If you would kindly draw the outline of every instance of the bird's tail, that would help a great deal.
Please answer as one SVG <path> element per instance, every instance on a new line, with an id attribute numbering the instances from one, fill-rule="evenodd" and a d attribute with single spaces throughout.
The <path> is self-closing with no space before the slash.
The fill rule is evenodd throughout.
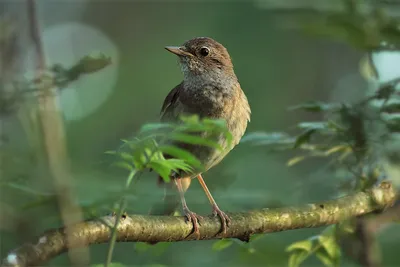
<path id="1" fill-rule="evenodd" d="M 173 215 L 178 208 L 180 203 L 180 196 L 174 181 L 167 183 L 159 176 L 157 182 L 158 186 L 164 189 L 164 196 L 161 200 L 156 202 L 151 208 L 148 215 L 169 215 L 169 216 Z M 191 181 L 191 177 L 185 178 L 178 178 L 183 180 L 181 181 L 184 192 L 190 186 Z"/>

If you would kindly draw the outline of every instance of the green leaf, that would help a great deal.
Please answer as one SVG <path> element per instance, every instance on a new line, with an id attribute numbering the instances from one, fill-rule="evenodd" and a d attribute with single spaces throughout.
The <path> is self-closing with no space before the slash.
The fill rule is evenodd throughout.
<path id="1" fill-rule="evenodd" d="M 171 129 L 175 126 L 173 124 L 167 123 L 149 123 L 151 124 L 146 124 L 142 126 L 139 132 L 140 133 L 142 134 L 152 132 L 164 130 L 164 131 L 167 130 Z"/>
<path id="2" fill-rule="evenodd" d="M 186 124 L 199 124 L 200 122 L 199 115 L 195 114 L 191 115 L 182 115 L 180 116 L 180 120 Z"/>
<path id="3" fill-rule="evenodd" d="M 328 156 L 335 153 L 342 151 L 346 151 L 352 148 L 348 145 L 336 145 L 338 146 L 334 146 L 329 149 L 325 151 L 324 152 L 325 155 Z"/>
<path id="4" fill-rule="evenodd" d="M 202 164 L 201 163 L 194 155 L 187 151 L 183 149 L 173 146 L 168 145 L 164 145 L 159 147 L 159 150 L 164 153 L 174 157 L 177 158 L 184 160 L 194 167 L 198 168 L 202 168 Z"/>
<path id="5" fill-rule="evenodd" d="M 223 133 L 226 139 L 228 147 L 229 146 L 231 146 L 233 141 L 233 136 L 231 132 L 229 131 L 227 131 Z"/>
<path id="6" fill-rule="evenodd" d="M 171 158 L 173 159 L 168 159 L 163 161 L 164 163 L 165 164 L 171 168 L 172 170 L 177 171 L 182 170 L 186 172 L 189 172 L 193 170 L 193 168 L 183 160 L 179 159 L 175 159 Z"/>
<path id="7" fill-rule="evenodd" d="M 165 180 L 163 181 L 169 182 L 170 180 L 171 171 L 173 171 L 177 172 L 180 170 L 182 170 L 186 172 L 190 172 L 192 171 L 192 167 L 188 164 L 182 160 L 178 159 L 164 159 L 160 160 L 152 160 L 149 165 L 151 166 L 149 167 L 153 169 Z"/>
<path id="8" fill-rule="evenodd" d="M 227 140 L 228 144 L 232 144 L 231 143 L 233 139 L 232 133 L 228 129 L 226 121 L 222 119 L 215 119 L 211 120 L 209 119 L 205 119 L 202 121 L 204 124 L 205 125 L 211 127 L 211 131 L 214 133 L 220 133 L 224 135 Z"/>
<path id="9" fill-rule="evenodd" d="M 141 149 L 135 149 L 133 153 L 133 161 L 134 165 L 137 170 L 143 170 L 145 167 L 147 160 L 145 154 L 144 156 L 144 151 Z"/>
<path id="10" fill-rule="evenodd" d="M 315 255 L 324 265 L 325 266 L 331 267 L 336 266 L 334 260 L 329 257 L 326 252 L 322 250 L 318 250 Z"/>
<path id="11" fill-rule="evenodd" d="M 333 259 L 338 258 L 340 254 L 340 248 L 337 243 L 335 239 L 334 235 L 320 235 L 318 239 L 319 241 L 319 242 L 325 250 L 330 258 Z"/>
<path id="12" fill-rule="evenodd" d="M 205 132 L 210 132 L 216 131 L 216 129 L 214 125 L 209 125 L 203 124 L 197 123 L 199 124 L 181 124 L 176 126 L 175 128 L 175 132 L 187 133 L 191 133 L 196 132 L 194 133 Z"/>
<path id="13" fill-rule="evenodd" d="M 311 251 L 313 244 L 311 240 L 307 239 L 305 240 L 303 240 L 293 243 L 289 246 L 286 249 L 287 252 L 292 252 L 296 250 L 303 250 L 309 253 Z"/>
<path id="14" fill-rule="evenodd" d="M 312 101 L 290 107 L 289 110 L 293 111 L 294 110 L 300 110 L 298 109 L 304 110 L 310 112 L 318 112 L 327 111 L 331 110 L 336 109 L 340 106 L 339 105 L 335 103 L 326 103 L 318 101 Z"/>
<path id="15" fill-rule="evenodd" d="M 130 188 L 129 187 L 132 181 L 135 176 L 136 172 L 133 170 L 131 170 L 126 182 L 126 188 Z"/>
<path id="16" fill-rule="evenodd" d="M 189 144 L 197 145 L 201 145 L 211 147 L 217 148 L 217 149 L 221 150 L 222 148 L 219 144 L 213 141 L 211 141 L 206 138 L 205 138 L 198 136 L 181 133 L 174 133 L 169 136 L 172 140 L 174 140 Z"/>
<path id="17" fill-rule="evenodd" d="M 212 247 L 213 250 L 216 251 L 220 251 L 225 249 L 229 247 L 233 244 L 233 241 L 230 239 L 222 239 L 220 240 L 219 240 L 215 242 L 214 243 Z"/>
<path id="18" fill-rule="evenodd" d="M 118 154 L 122 159 L 133 163 L 133 159 L 134 159 L 133 155 L 130 154 L 126 152 L 119 152 Z"/>
<path id="19" fill-rule="evenodd" d="M 125 147 L 127 146 L 132 149 L 139 143 L 143 141 L 138 138 L 135 138 L 132 140 L 121 139 L 121 140 L 123 143 L 121 147 Z"/>
<path id="20" fill-rule="evenodd" d="M 321 130 L 330 128 L 327 126 L 329 126 L 327 122 L 302 122 L 298 124 L 298 128 L 302 129 L 311 130 Z"/>
<path id="21" fill-rule="evenodd" d="M 298 156 L 296 157 L 295 157 L 291 159 L 287 162 L 287 166 L 290 167 L 302 161 L 307 157 L 305 156 Z"/>
<path id="22" fill-rule="evenodd" d="M 274 132 L 270 133 L 260 132 L 254 132 L 252 133 L 246 134 L 241 140 L 240 142 L 243 143 L 249 142 L 258 145 L 267 145 L 282 144 L 293 143 L 294 139 L 289 136 L 288 134 L 281 132 Z"/>
<path id="23" fill-rule="evenodd" d="M 398 82 L 397 81 L 395 82 L 390 81 L 380 86 L 378 90 L 375 94 L 375 99 L 382 100 L 389 100 L 394 93 L 396 92 L 396 86 Z"/>
<path id="24" fill-rule="evenodd" d="M 160 150 L 156 147 L 152 147 L 150 148 L 145 148 L 144 150 L 144 154 L 147 162 L 154 160 L 163 160 L 164 158 L 164 157 Z"/>
<path id="25" fill-rule="evenodd" d="M 81 59 L 80 60 L 75 68 L 79 69 L 81 73 L 85 74 L 95 72 L 100 70 L 104 68 L 112 63 L 111 58 L 112 57 L 107 56 L 103 53 L 99 52 L 93 52 L 90 54 L 85 56 Z"/>
<path id="26" fill-rule="evenodd" d="M 289 258 L 288 265 L 290 267 L 296 267 L 300 266 L 301 263 L 309 256 L 308 252 L 304 251 L 298 251 L 300 252 L 295 252 L 291 254 Z"/>
<path id="27" fill-rule="evenodd" d="M 400 100 L 392 100 L 381 108 L 381 112 L 392 113 L 399 113 L 400 111 Z"/>
<path id="28" fill-rule="evenodd" d="M 309 143 L 313 134 L 316 132 L 316 129 L 308 129 L 298 136 L 297 137 L 294 146 L 294 148 L 297 148 L 304 144 Z"/>
<path id="29" fill-rule="evenodd" d="M 215 128 L 218 128 L 224 130 L 224 129 L 227 130 L 227 127 L 226 120 L 222 119 L 210 119 L 206 118 L 202 120 L 203 123 L 207 125 L 211 125 Z"/>
<path id="30" fill-rule="evenodd" d="M 326 125 L 328 129 L 333 130 L 337 132 L 342 132 L 346 131 L 346 128 L 345 128 L 337 123 L 337 122 L 330 120 L 329 120 Z"/>
<path id="31" fill-rule="evenodd" d="M 231 133 L 230 133 L 226 125 L 226 121 L 224 120 L 220 120 L 208 119 L 206 118 L 196 123 L 186 123 L 178 125 L 175 129 L 175 132 L 187 133 L 190 132 L 195 132 L 197 133 L 206 132 L 210 134 L 214 133 L 223 134 L 227 139 L 228 143 L 231 138 Z"/>
<path id="32" fill-rule="evenodd" d="M 120 162 L 116 162 L 112 164 L 114 165 L 127 170 L 130 171 L 134 170 L 133 169 L 133 166 L 127 162 L 123 161 L 118 161 Z"/>
<path id="33" fill-rule="evenodd" d="M 163 159 L 163 155 L 157 149 L 157 145 L 154 140 L 150 139 L 149 140 L 145 140 L 141 142 L 139 142 L 132 148 L 133 150 L 133 159 L 134 165 L 137 170 L 142 170 L 142 169 L 146 168 L 150 161 L 151 161 L 155 159 L 159 160 Z"/>
<path id="34" fill-rule="evenodd" d="M 165 182 L 169 182 L 170 180 L 171 168 L 164 163 L 164 161 L 155 160 L 155 161 L 150 162 L 150 168 L 151 168 L 157 172 L 163 179 Z"/>
<path id="35" fill-rule="evenodd" d="M 400 116 L 399 116 L 397 114 L 393 115 L 385 116 L 385 118 L 383 118 L 389 131 L 395 133 L 399 133 L 400 131 Z"/>

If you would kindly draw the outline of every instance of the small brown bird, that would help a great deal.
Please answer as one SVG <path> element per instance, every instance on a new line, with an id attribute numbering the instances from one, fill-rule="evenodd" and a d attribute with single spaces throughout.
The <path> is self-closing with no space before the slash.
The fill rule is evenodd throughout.
<path id="1" fill-rule="evenodd" d="M 229 145 L 223 134 L 218 137 L 217 142 L 223 147 L 222 151 L 214 148 L 198 145 L 191 145 L 180 143 L 173 144 L 188 151 L 201 161 L 204 167 L 203 171 L 207 171 L 221 161 L 234 146 L 238 144 L 245 131 L 250 118 L 250 109 L 247 98 L 242 90 L 234 71 L 231 59 L 226 48 L 211 38 L 205 37 L 199 37 L 187 41 L 180 47 L 169 46 L 164 48 L 178 56 L 180 65 L 184 76 L 183 81 L 170 92 L 164 101 L 161 112 L 161 121 L 170 122 L 179 122 L 180 115 L 196 114 L 201 118 L 224 119 L 233 137 L 233 142 Z M 189 222 L 193 224 L 194 233 L 199 235 L 199 221 L 202 217 L 189 210 L 185 200 L 184 194 L 190 184 L 192 178 L 197 177 L 212 206 L 213 214 L 221 218 L 222 230 L 225 234 L 231 220 L 218 206 L 207 187 L 199 170 L 191 173 L 181 172 L 172 177 L 174 184 L 179 192 L 183 210 Z"/>

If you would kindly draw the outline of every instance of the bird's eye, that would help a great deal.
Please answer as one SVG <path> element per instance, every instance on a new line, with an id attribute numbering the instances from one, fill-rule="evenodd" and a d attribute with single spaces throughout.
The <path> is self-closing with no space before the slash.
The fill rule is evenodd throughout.
<path id="1" fill-rule="evenodd" d="M 210 52 L 210 49 L 206 47 L 202 47 L 200 50 L 200 54 L 203 56 L 207 56 Z"/>

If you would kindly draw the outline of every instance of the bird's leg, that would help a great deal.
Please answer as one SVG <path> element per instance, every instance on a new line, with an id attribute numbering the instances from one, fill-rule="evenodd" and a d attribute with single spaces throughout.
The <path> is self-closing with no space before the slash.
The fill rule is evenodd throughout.
<path id="1" fill-rule="evenodd" d="M 213 209 L 213 215 L 215 216 L 219 216 L 221 221 L 222 227 L 222 233 L 224 233 L 225 234 L 229 225 L 231 221 L 231 220 L 227 214 L 225 213 L 220 209 L 215 201 L 206 185 L 205 181 L 203 179 L 201 174 L 200 173 L 197 177 L 211 204 Z"/>
<path id="2" fill-rule="evenodd" d="M 199 225 L 199 220 L 203 219 L 202 217 L 191 211 L 189 209 L 186 203 L 186 201 L 184 195 L 185 191 L 183 188 L 182 183 L 182 179 L 180 178 L 176 178 L 178 179 L 174 179 L 175 185 L 176 185 L 179 192 L 180 197 L 183 211 L 188 221 L 192 223 L 193 225 L 193 233 L 196 234 L 197 238 L 201 237 L 200 236 Z"/>

